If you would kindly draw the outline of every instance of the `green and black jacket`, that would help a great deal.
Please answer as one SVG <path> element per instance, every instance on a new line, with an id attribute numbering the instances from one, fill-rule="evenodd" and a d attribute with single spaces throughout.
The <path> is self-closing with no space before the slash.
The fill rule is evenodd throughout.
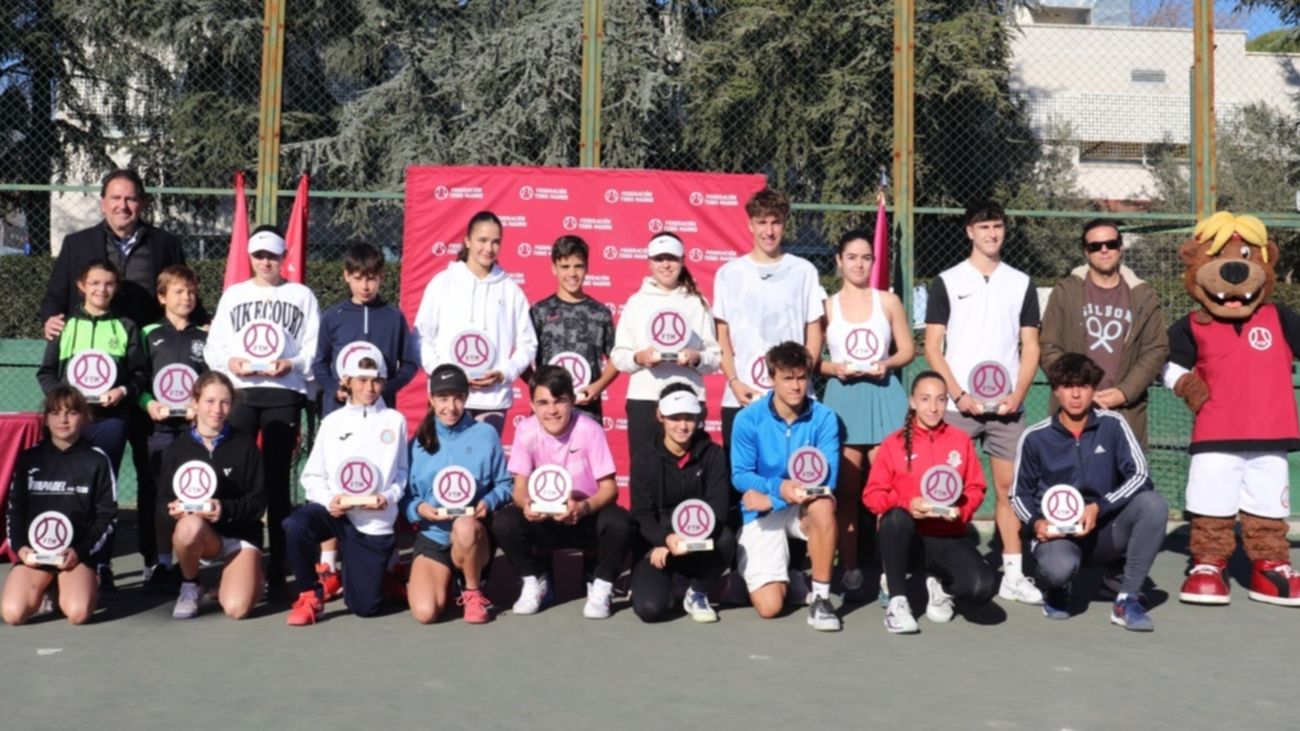
<path id="1" fill-rule="evenodd" d="M 116 363 L 118 372 L 114 387 L 121 386 L 126 389 L 125 397 L 110 409 L 95 408 L 96 419 L 108 416 L 124 416 L 128 408 L 148 386 L 148 364 L 137 327 L 128 319 L 112 314 L 91 316 L 80 306 L 67 318 L 65 326 L 59 337 L 48 342 L 42 362 L 37 372 L 37 378 L 43 392 L 47 393 L 60 383 L 67 383 L 66 370 L 68 361 L 75 355 L 85 350 L 96 349 L 106 352 Z"/>

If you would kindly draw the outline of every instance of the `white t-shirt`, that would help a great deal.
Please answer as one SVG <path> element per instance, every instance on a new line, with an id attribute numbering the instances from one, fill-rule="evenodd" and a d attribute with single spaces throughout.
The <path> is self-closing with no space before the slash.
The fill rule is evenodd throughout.
<path id="1" fill-rule="evenodd" d="M 810 262 L 792 254 L 786 254 L 774 263 L 760 264 L 748 256 L 732 260 L 721 267 L 715 278 L 713 311 L 715 319 L 728 324 L 737 377 L 752 388 L 764 393 L 771 387 L 764 359 L 768 349 L 782 342 L 789 341 L 805 344 L 806 325 L 822 318 L 826 295 L 820 284 L 817 271 Z M 722 403 L 723 407 L 740 407 L 732 389 L 726 388 Z"/>

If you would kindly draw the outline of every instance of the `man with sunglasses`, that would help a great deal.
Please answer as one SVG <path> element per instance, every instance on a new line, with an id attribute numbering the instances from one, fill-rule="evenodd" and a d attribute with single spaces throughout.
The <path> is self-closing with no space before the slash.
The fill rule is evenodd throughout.
<path id="1" fill-rule="evenodd" d="M 1158 294 L 1123 263 L 1123 240 L 1117 221 L 1093 218 L 1083 226 L 1082 247 L 1086 263 L 1076 268 L 1054 287 L 1043 316 L 1040 337 L 1042 366 L 1046 370 L 1067 352 L 1084 353 L 1099 365 L 1105 374 L 1095 393 L 1095 404 L 1122 414 L 1144 450 L 1147 445 L 1147 389 L 1160 373 L 1168 354 L 1167 332 Z M 1055 413 L 1059 406 L 1053 395 L 1048 413 Z"/>

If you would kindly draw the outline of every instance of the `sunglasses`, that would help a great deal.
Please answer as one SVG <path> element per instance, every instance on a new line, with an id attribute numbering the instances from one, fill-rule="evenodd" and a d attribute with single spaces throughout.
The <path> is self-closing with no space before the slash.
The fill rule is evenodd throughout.
<path id="1" fill-rule="evenodd" d="M 1121 249 L 1122 245 L 1122 240 L 1117 238 L 1109 240 L 1092 242 L 1086 242 L 1084 245 L 1085 250 L 1091 254 L 1100 252 L 1104 248 L 1113 251 Z"/>

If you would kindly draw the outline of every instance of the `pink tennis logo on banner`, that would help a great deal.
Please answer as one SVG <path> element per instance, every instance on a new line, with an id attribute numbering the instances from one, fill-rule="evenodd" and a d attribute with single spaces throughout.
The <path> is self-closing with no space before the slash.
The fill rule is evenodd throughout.
<path id="1" fill-rule="evenodd" d="M 575 389 L 585 387 L 591 383 L 591 369 L 586 359 L 579 354 L 571 351 L 565 351 L 551 357 L 548 364 L 562 367 L 569 373 L 573 381 Z"/>
<path id="2" fill-rule="evenodd" d="M 441 469 L 434 478 L 434 492 L 440 504 L 445 507 L 454 508 L 464 507 L 472 501 L 475 493 L 475 482 L 472 474 L 466 468 L 454 465 Z"/>
<path id="3" fill-rule="evenodd" d="M 649 322 L 649 336 L 655 347 L 666 350 L 673 350 L 678 349 L 685 345 L 689 338 L 691 333 L 684 316 L 676 310 L 666 309 L 655 313 Z"/>
<path id="4" fill-rule="evenodd" d="M 791 456 L 787 465 L 790 478 L 804 485 L 813 486 L 821 486 L 826 485 L 829 474 L 829 464 L 826 456 L 816 447 L 808 446 L 797 449 Z"/>
<path id="5" fill-rule="evenodd" d="M 56 511 L 45 511 L 37 516 L 33 521 L 29 533 L 29 540 L 38 550 L 52 552 L 64 550 L 71 544 L 73 531 L 71 521 L 64 515 Z"/>
<path id="6" fill-rule="evenodd" d="M 1053 523 L 1067 525 L 1077 523 L 1082 515 L 1084 507 L 1084 501 L 1080 492 L 1075 488 L 1069 485 L 1056 485 L 1047 490 L 1042 500 L 1043 511 Z"/>
<path id="7" fill-rule="evenodd" d="M 91 349 L 83 351 L 72 357 L 67 367 L 71 384 L 84 394 L 98 396 L 110 390 L 117 377 L 117 369 L 115 361 L 105 352 Z"/>
<path id="8" fill-rule="evenodd" d="M 379 487 L 379 476 L 377 467 L 366 459 L 353 457 L 347 460 L 341 465 L 338 471 L 338 485 L 343 491 L 353 495 L 367 495 L 374 492 Z"/>
<path id="9" fill-rule="evenodd" d="M 671 520 L 675 533 L 688 540 L 696 540 L 708 537 L 713 531 L 716 519 L 714 512 L 707 502 L 697 499 L 688 499 L 678 504 L 672 513 Z"/>
<path id="10" fill-rule="evenodd" d="M 767 369 L 766 360 L 764 356 L 760 356 L 752 362 L 750 369 L 750 382 L 757 387 L 764 389 L 771 389 L 773 384 Z"/>
<path id="11" fill-rule="evenodd" d="M 844 342 L 845 350 L 849 357 L 856 361 L 866 362 L 876 359 L 879 354 L 879 338 L 875 332 L 867 328 L 855 328 L 846 334 Z"/>
<path id="12" fill-rule="evenodd" d="M 216 491 L 216 477 L 215 472 L 207 463 L 192 461 L 178 468 L 174 486 L 177 496 L 183 499 L 194 500 L 209 499 Z"/>
<path id="13" fill-rule="evenodd" d="M 921 480 L 921 495 L 930 504 L 941 507 L 946 507 L 955 503 L 961 493 L 962 481 L 960 474 L 951 466 L 942 464 L 933 466 L 924 473 Z"/>
<path id="14" fill-rule="evenodd" d="M 979 398 L 988 400 L 1001 398 L 1010 394 L 1010 375 L 1008 370 L 1000 363 L 993 361 L 986 361 L 978 364 L 972 369 L 969 384 L 971 392 Z"/>
<path id="15" fill-rule="evenodd" d="M 256 320 L 247 326 L 242 336 L 242 342 L 245 354 L 257 358 L 276 358 L 282 353 L 283 337 L 279 327 L 275 323 L 265 320 Z"/>
<path id="16" fill-rule="evenodd" d="M 174 363 L 161 368 L 153 379 L 153 391 L 156 398 L 166 405 L 173 407 L 183 406 L 190 400 L 194 383 L 197 379 L 197 374 L 193 368 L 181 363 Z"/>

